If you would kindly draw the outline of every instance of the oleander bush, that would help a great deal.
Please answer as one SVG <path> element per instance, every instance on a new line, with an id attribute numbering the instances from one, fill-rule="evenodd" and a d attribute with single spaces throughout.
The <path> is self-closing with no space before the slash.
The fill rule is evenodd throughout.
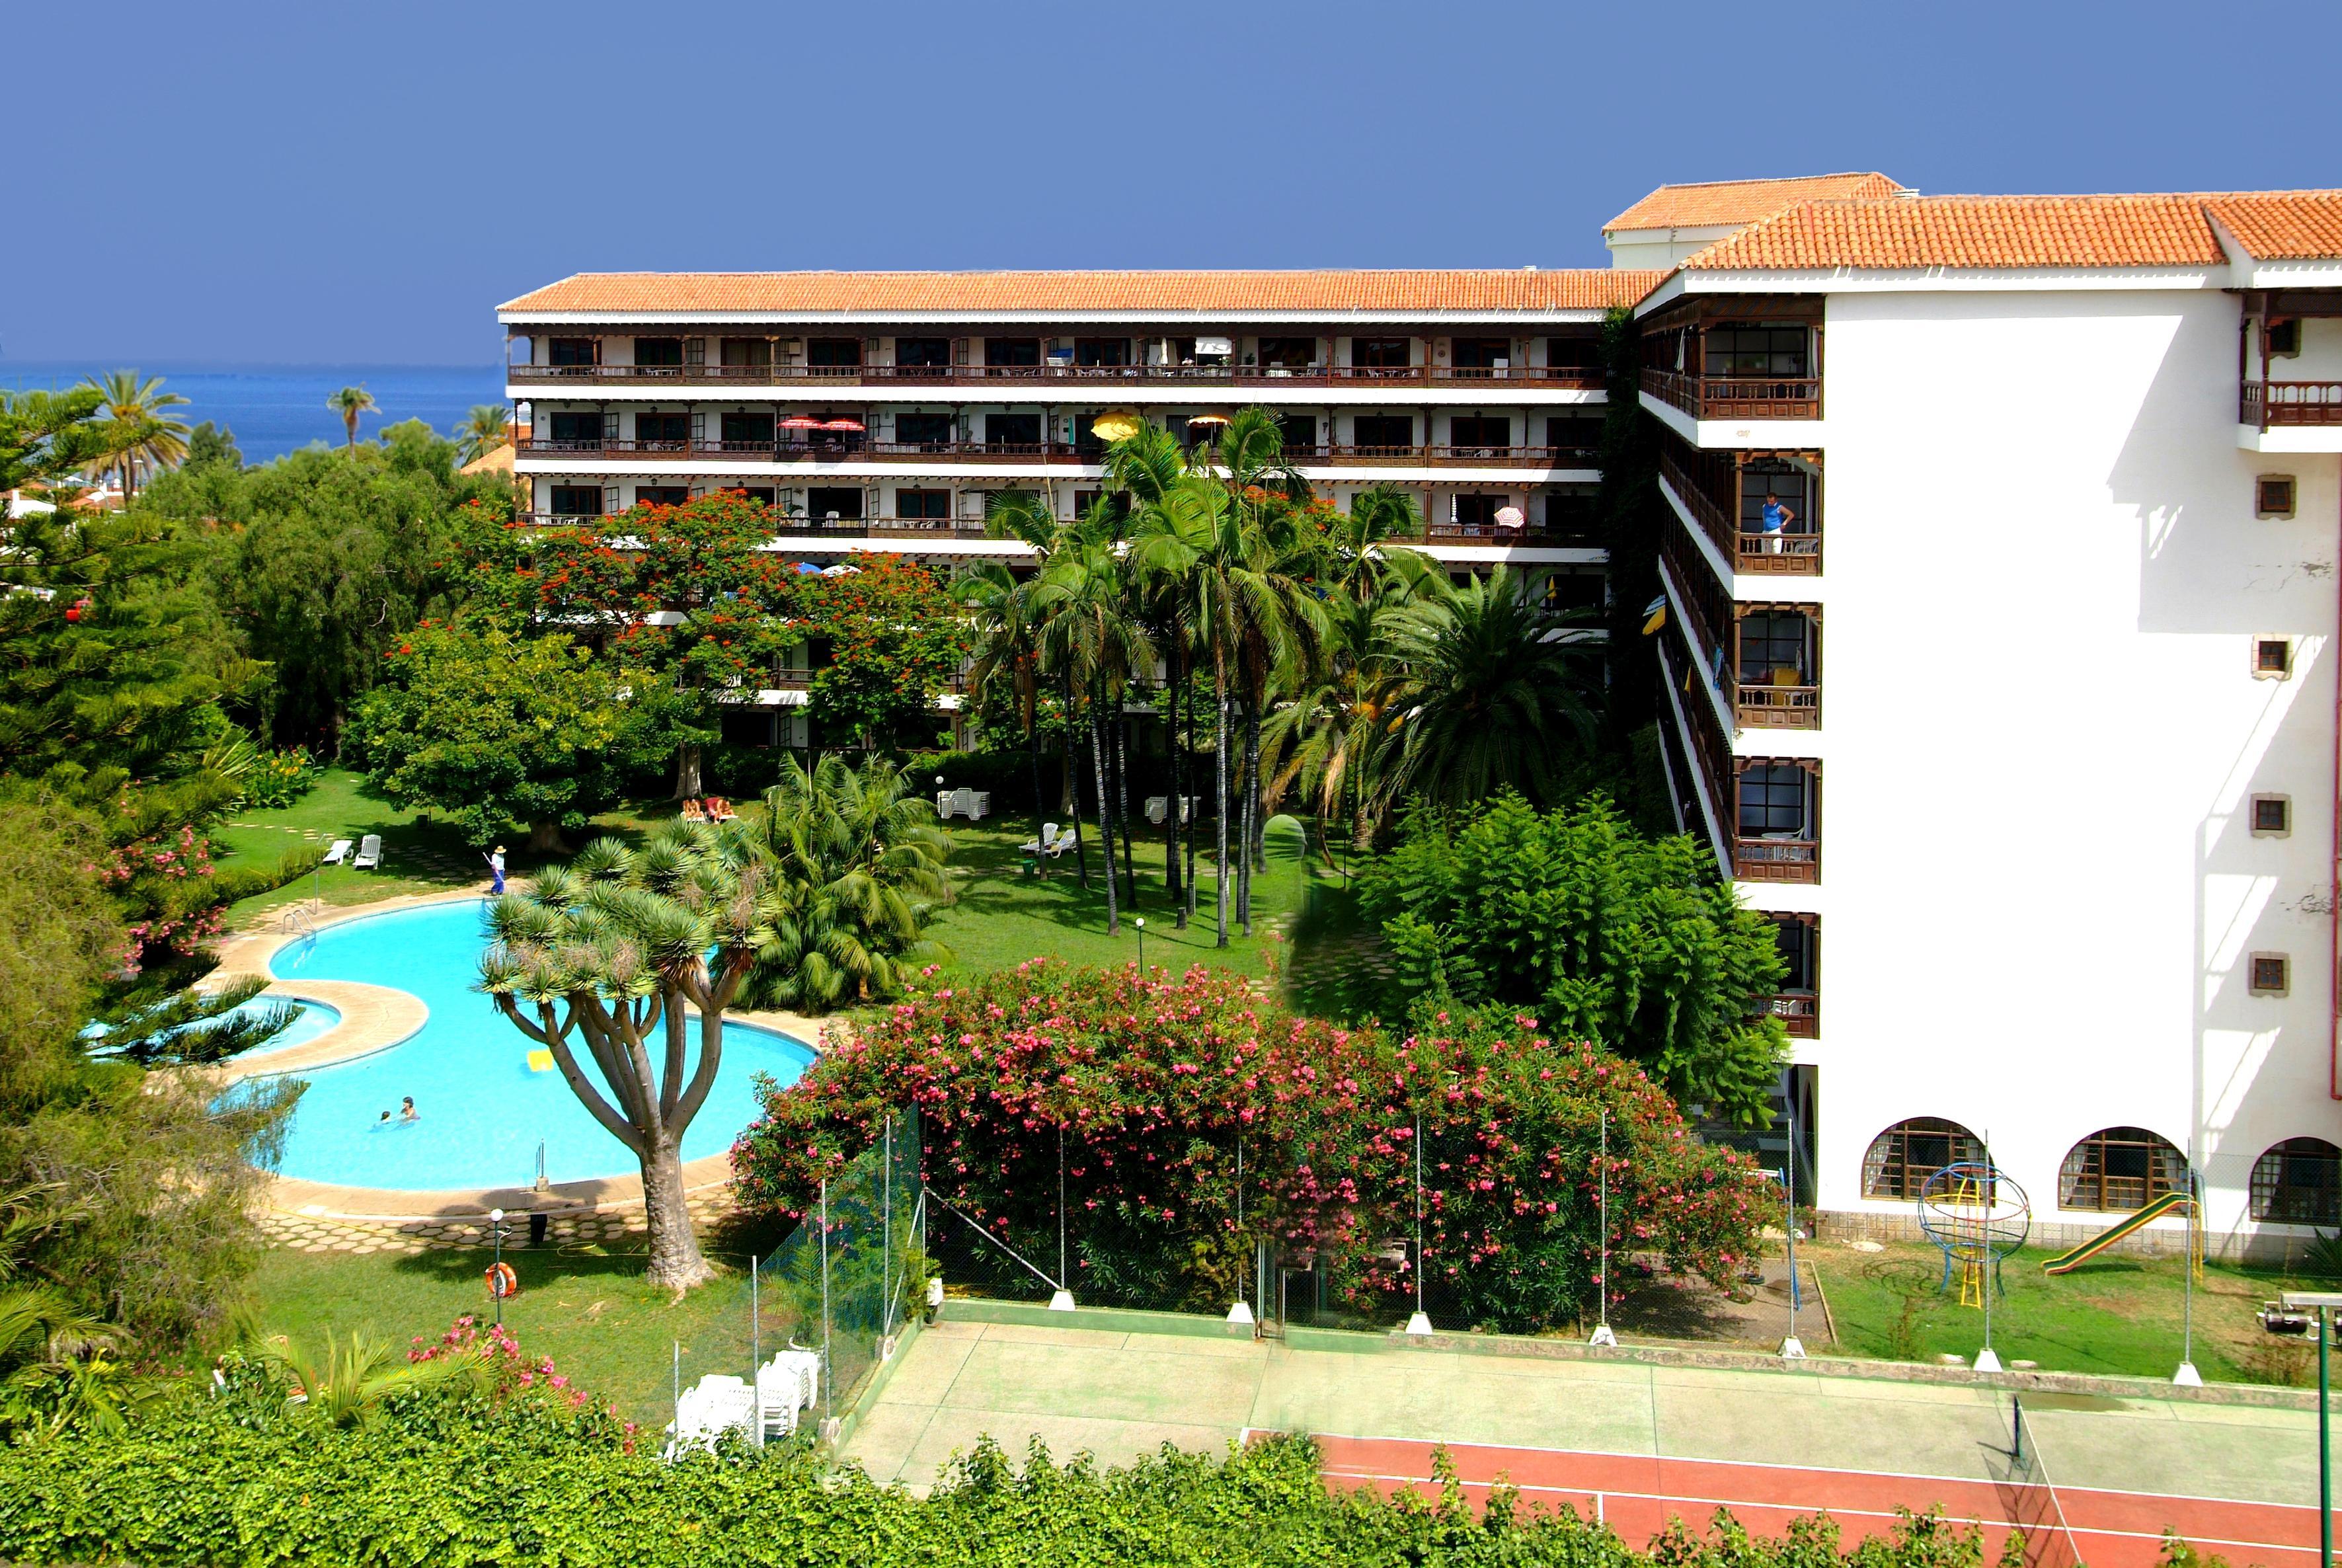
<path id="1" fill-rule="evenodd" d="M 361 1404 L 290 1403 L 286 1375 L 263 1363 L 230 1363 L 216 1391 L 194 1392 L 123 1425 L 0 1449 L 0 1559 L 21 1563 L 130 1563 L 155 1568 L 224 1568 L 245 1564 L 529 1564 L 698 1568 L 790 1563 L 806 1568 L 1092 1563 L 1144 1568 L 1243 1568 L 1271 1564 L 1436 1565 L 1440 1568 L 1983 1568 L 1979 1538 L 1930 1513 L 1841 1553 L 1837 1526 L 1826 1518 L 1797 1521 L 1780 1542 L 1754 1540 L 1720 1513 L 1705 1539 L 1678 1524 L 1640 1553 L 1600 1523 L 1524 1505 L 1509 1489 L 1469 1495 L 1442 1460 L 1437 1485 L 1389 1499 L 1371 1489 L 1329 1490 L 1306 1439 L 1269 1440 L 1212 1457 L 1166 1452 L 1124 1470 L 1053 1461 L 1036 1443 L 1020 1467 L 989 1439 L 961 1458 L 926 1499 L 823 1466 L 806 1448 L 724 1449 L 666 1463 L 607 1415 L 529 1375 L 527 1358 L 486 1345 L 487 1375 L 406 1383 Z"/>
<path id="2" fill-rule="evenodd" d="M 733 1149 L 742 1199 L 791 1215 L 874 1140 L 892 1110 L 916 1108 L 928 1186 L 1010 1246 L 1056 1263 L 1061 1132 L 1071 1287 L 1086 1303 L 1196 1311 L 1225 1309 L 1256 1235 L 1273 1236 L 1288 1256 L 1316 1254 L 1352 1310 L 1380 1319 L 1413 1294 L 1416 1128 L 1422 1140 L 1423 1261 L 1439 1319 L 1525 1333 L 1556 1326 L 1591 1313 L 1600 1281 L 1603 1123 L 1608 1118 L 1610 1246 L 1725 1283 L 1745 1271 L 1760 1227 L 1762 1182 L 1744 1156 L 1698 1141 L 1670 1098 L 1637 1066 L 1590 1045 L 1552 1040 L 1526 1014 L 1426 1015 L 1427 1029 L 1403 1041 L 1293 1015 L 1238 976 L 1199 967 L 1176 978 L 1036 961 L 961 985 L 926 985 L 838 1040 L 791 1088 L 765 1087 L 765 1113 Z"/>

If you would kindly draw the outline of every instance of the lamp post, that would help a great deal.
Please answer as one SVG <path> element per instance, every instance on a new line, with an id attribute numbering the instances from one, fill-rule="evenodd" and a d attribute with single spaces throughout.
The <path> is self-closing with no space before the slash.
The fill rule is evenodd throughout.
<path id="1" fill-rule="evenodd" d="M 2333 1324 L 2332 1312 L 2342 1305 L 2342 1293 L 2327 1293 L 2284 1292 L 2280 1300 L 2287 1312 L 2307 1310 L 2315 1312 L 2317 1341 L 2318 1444 L 2320 1538 L 2320 1568 L 2333 1568 L 2332 1500 L 2329 1410 L 2328 1336 Z"/>
<path id="2" fill-rule="evenodd" d="M 1616 1348 L 1617 1343 L 1615 1332 L 1607 1323 L 1606 1302 L 1608 1288 L 1607 1243 L 1608 1239 L 1606 1107 L 1600 1114 L 1599 1213 L 1600 1232 L 1599 1241 L 1598 1323 L 1589 1342 L 1589 1345 Z"/>
<path id="3" fill-rule="evenodd" d="M 1803 1359 L 1806 1353 L 1797 1332 L 1797 1314 L 1799 1303 L 1796 1245 L 1797 1232 L 1796 1171 L 1797 1148 L 1796 1114 L 1792 1109 L 1787 1115 L 1787 1140 L 1783 1169 L 1786 1204 L 1785 1231 L 1788 1274 L 1788 1330 L 1778 1353 L 1785 1359 Z"/>
<path id="4" fill-rule="evenodd" d="M 1407 1323 L 1406 1333 L 1411 1335 L 1427 1335 L 1433 1331 L 1424 1305 L 1424 1274 L 1422 1178 L 1422 1149 L 1421 1115 L 1418 1110 L 1415 1119 L 1413 1142 L 1415 1157 L 1414 1187 L 1416 1309 Z"/>
<path id="5" fill-rule="evenodd" d="M 491 1272 L 492 1293 L 495 1303 L 495 1323 L 501 1326 L 501 1310 L 504 1293 L 502 1284 L 501 1236 L 505 1213 L 500 1207 L 490 1211 L 494 1241 L 494 1267 Z"/>
<path id="6" fill-rule="evenodd" d="M 1144 955 L 1144 934 L 1146 923 L 1143 917 L 1134 917 L 1134 924 L 1136 931 L 1138 952 L 1138 964 L 1142 981 L 1146 973 L 1146 966 Z"/>

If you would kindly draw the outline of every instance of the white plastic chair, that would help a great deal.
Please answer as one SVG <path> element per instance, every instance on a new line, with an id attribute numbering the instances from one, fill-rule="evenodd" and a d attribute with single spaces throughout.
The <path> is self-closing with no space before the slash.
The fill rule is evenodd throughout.
<path id="1" fill-rule="evenodd" d="M 988 792 L 969 791 L 972 808 L 969 813 L 971 820 L 980 820 L 990 814 L 990 797 Z"/>
<path id="2" fill-rule="evenodd" d="M 344 864 L 350 854 L 355 841 L 345 838 L 334 840 L 320 864 L 336 865 Z"/>
<path id="3" fill-rule="evenodd" d="M 349 863 L 355 869 L 371 869 L 378 867 L 382 852 L 382 840 L 380 834 L 368 834 L 364 836 L 356 854 Z"/>
<path id="4" fill-rule="evenodd" d="M 951 794 L 952 810 L 956 814 L 972 820 L 976 819 L 975 792 L 964 787 L 953 791 Z"/>
<path id="5" fill-rule="evenodd" d="M 954 803 L 953 792 L 938 790 L 935 797 L 936 808 L 939 818 L 948 820 L 953 814 Z"/>
<path id="6" fill-rule="evenodd" d="M 1019 846 L 1022 852 L 1035 854 L 1054 853 L 1053 847 L 1058 832 L 1058 824 L 1045 821 L 1042 830 L 1042 837 L 1036 841 L 1027 841 Z"/>

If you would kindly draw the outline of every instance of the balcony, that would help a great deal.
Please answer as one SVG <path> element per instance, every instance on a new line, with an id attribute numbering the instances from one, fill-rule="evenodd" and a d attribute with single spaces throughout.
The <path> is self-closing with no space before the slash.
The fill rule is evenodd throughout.
<path id="1" fill-rule="evenodd" d="M 1819 803 L 1819 764 L 1808 759 L 1743 758 L 1736 763 L 1735 777 L 1733 875 L 1742 882 L 1808 884 L 1819 883 L 1818 806 Z"/>
<path id="2" fill-rule="evenodd" d="M 986 523 L 979 517 L 937 518 L 886 517 L 827 522 L 796 514 L 776 515 L 772 522 L 776 535 L 799 536 L 813 535 L 840 539 L 906 539 L 970 538 L 986 536 Z M 621 514 L 565 514 L 548 512 L 518 513 L 515 521 L 529 525 L 559 527 L 601 527 Z M 1022 548 L 1012 541 L 1003 541 L 1005 546 Z"/>
<path id="3" fill-rule="evenodd" d="M 1600 369 L 1571 366 L 1506 365 L 1482 367 L 1415 365 L 1406 366 L 1171 365 L 1083 365 L 1058 363 L 1027 365 L 603 365 L 507 364 L 507 383 L 515 385 L 558 385 L 659 383 L 704 383 L 734 385 L 876 385 L 996 386 L 1003 383 L 1106 387 L 1168 386 L 1233 387 L 1391 385 L 1502 385 L 1546 389 L 1601 390 L 1605 384 Z"/>
<path id="4" fill-rule="evenodd" d="M 1103 450 L 1085 444 L 942 441 L 903 443 L 862 440 L 830 442 L 748 442 L 599 439 L 566 440 L 531 436 L 516 443 L 520 456 L 668 462 L 716 460 L 777 464 L 1015 462 L 1097 465 Z M 1351 466 L 1503 468 L 1536 471 L 1595 467 L 1599 454 L 1590 447 L 1434 445 L 1318 445 L 1286 447 L 1286 459 L 1303 467 Z"/>
<path id="5" fill-rule="evenodd" d="M 2238 423 L 2265 432 L 2274 426 L 2342 426 L 2342 381 L 2247 381 L 2242 385 Z"/>
<path id="6" fill-rule="evenodd" d="M 1769 575 L 1820 575 L 1822 554 L 1817 483 L 1809 473 L 1785 463 L 1743 461 L 1739 454 L 1695 453 L 1681 457 L 1672 444 L 1661 450 L 1661 474 L 1736 573 Z M 1767 497 L 1779 497 L 1795 515 L 1785 529 L 1767 534 L 1762 519 Z"/>
<path id="7" fill-rule="evenodd" d="M 1641 373 L 1641 388 L 1646 393 L 1696 420 L 1809 420 L 1821 418 L 1820 384 L 1818 377 L 1787 378 L 1699 375 L 1646 367 Z"/>
<path id="8" fill-rule="evenodd" d="M 1764 1011 L 1781 1022 L 1787 1034 L 1793 1038 L 1813 1039 L 1818 1037 L 1817 1017 L 1818 1012 L 1817 997 L 1810 992 L 1784 992 L 1767 1000 Z"/>
<path id="9" fill-rule="evenodd" d="M 1730 697 L 1736 719 L 1740 728 L 1819 729 L 1819 685 L 1802 683 L 1804 678 L 1793 670 L 1775 669 L 1767 680 L 1756 683 L 1731 682 Z"/>

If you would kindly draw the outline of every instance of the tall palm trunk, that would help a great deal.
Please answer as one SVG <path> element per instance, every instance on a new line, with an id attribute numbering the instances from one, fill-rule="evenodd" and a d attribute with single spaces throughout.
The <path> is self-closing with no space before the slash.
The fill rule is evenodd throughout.
<path id="1" fill-rule="evenodd" d="M 1223 948 L 1229 946 L 1228 810 L 1229 786 L 1227 758 L 1228 700 L 1224 661 L 1216 666 L 1216 946 Z"/>
<path id="2" fill-rule="evenodd" d="M 1044 818 L 1046 809 L 1042 782 L 1040 737 L 1036 715 L 1028 712 L 1026 724 L 1030 766 L 1035 794 L 1036 828 L 1034 841 L 1040 847 L 1035 857 L 1037 874 L 1046 875 L 1048 846 L 1043 836 Z"/>
<path id="3" fill-rule="evenodd" d="M 1135 912 L 1137 905 L 1127 772 L 1128 763 L 1128 718 L 1118 700 L 1115 705 L 1114 724 L 1115 749 L 1114 761 L 1116 790 L 1116 811 L 1122 840 L 1127 904 Z"/>
<path id="4" fill-rule="evenodd" d="M 1119 929 L 1116 881 L 1113 861 L 1113 830 L 1109 809 L 1105 765 L 1101 719 L 1095 701 L 1091 708 L 1089 732 L 1095 784 L 1104 857 L 1104 876 L 1108 936 L 1117 935 Z"/>
<path id="5" fill-rule="evenodd" d="M 1246 766 L 1249 782 L 1248 799 L 1251 836 L 1250 842 L 1253 869 L 1265 873 L 1267 868 L 1265 852 L 1265 792 L 1260 765 L 1260 713 L 1263 703 L 1256 701 L 1248 704 L 1246 712 Z"/>
<path id="6" fill-rule="evenodd" d="M 1244 934 L 1252 935 L 1251 891 L 1253 866 L 1251 846 L 1255 830 L 1254 818 L 1256 795 L 1253 777 L 1257 759 L 1248 749 L 1240 761 L 1239 832 L 1236 851 L 1236 897 L 1237 917 Z M 1238 728 L 1249 734 L 1251 703 L 1248 694 L 1240 701 Z"/>
<path id="7" fill-rule="evenodd" d="M 1185 785 L 1185 774 L 1179 731 L 1179 714 L 1185 704 L 1186 687 L 1184 665 L 1175 665 L 1173 675 L 1174 705 L 1166 724 L 1166 770 L 1171 794 L 1166 816 L 1165 872 L 1166 890 L 1176 910 L 1176 924 L 1183 929 L 1186 924 L 1186 902 L 1179 870 L 1178 847 Z"/>
<path id="8" fill-rule="evenodd" d="M 1073 675 L 1069 668 L 1065 676 L 1064 692 L 1066 724 L 1066 763 L 1067 780 L 1067 795 L 1070 802 L 1079 885 L 1087 890 L 1086 845 L 1083 832 L 1080 802 L 1079 754 L 1075 725 L 1076 708 Z"/>
<path id="9" fill-rule="evenodd" d="M 1183 929 L 1194 917 L 1197 902 L 1196 828 L 1194 814 L 1191 811 L 1182 827 L 1185 848 L 1185 876 L 1181 924 Z M 1196 738 L 1194 708 L 1193 673 L 1191 665 L 1183 705 L 1186 731 L 1186 756 L 1187 775 L 1191 780 L 1195 770 Z"/>

